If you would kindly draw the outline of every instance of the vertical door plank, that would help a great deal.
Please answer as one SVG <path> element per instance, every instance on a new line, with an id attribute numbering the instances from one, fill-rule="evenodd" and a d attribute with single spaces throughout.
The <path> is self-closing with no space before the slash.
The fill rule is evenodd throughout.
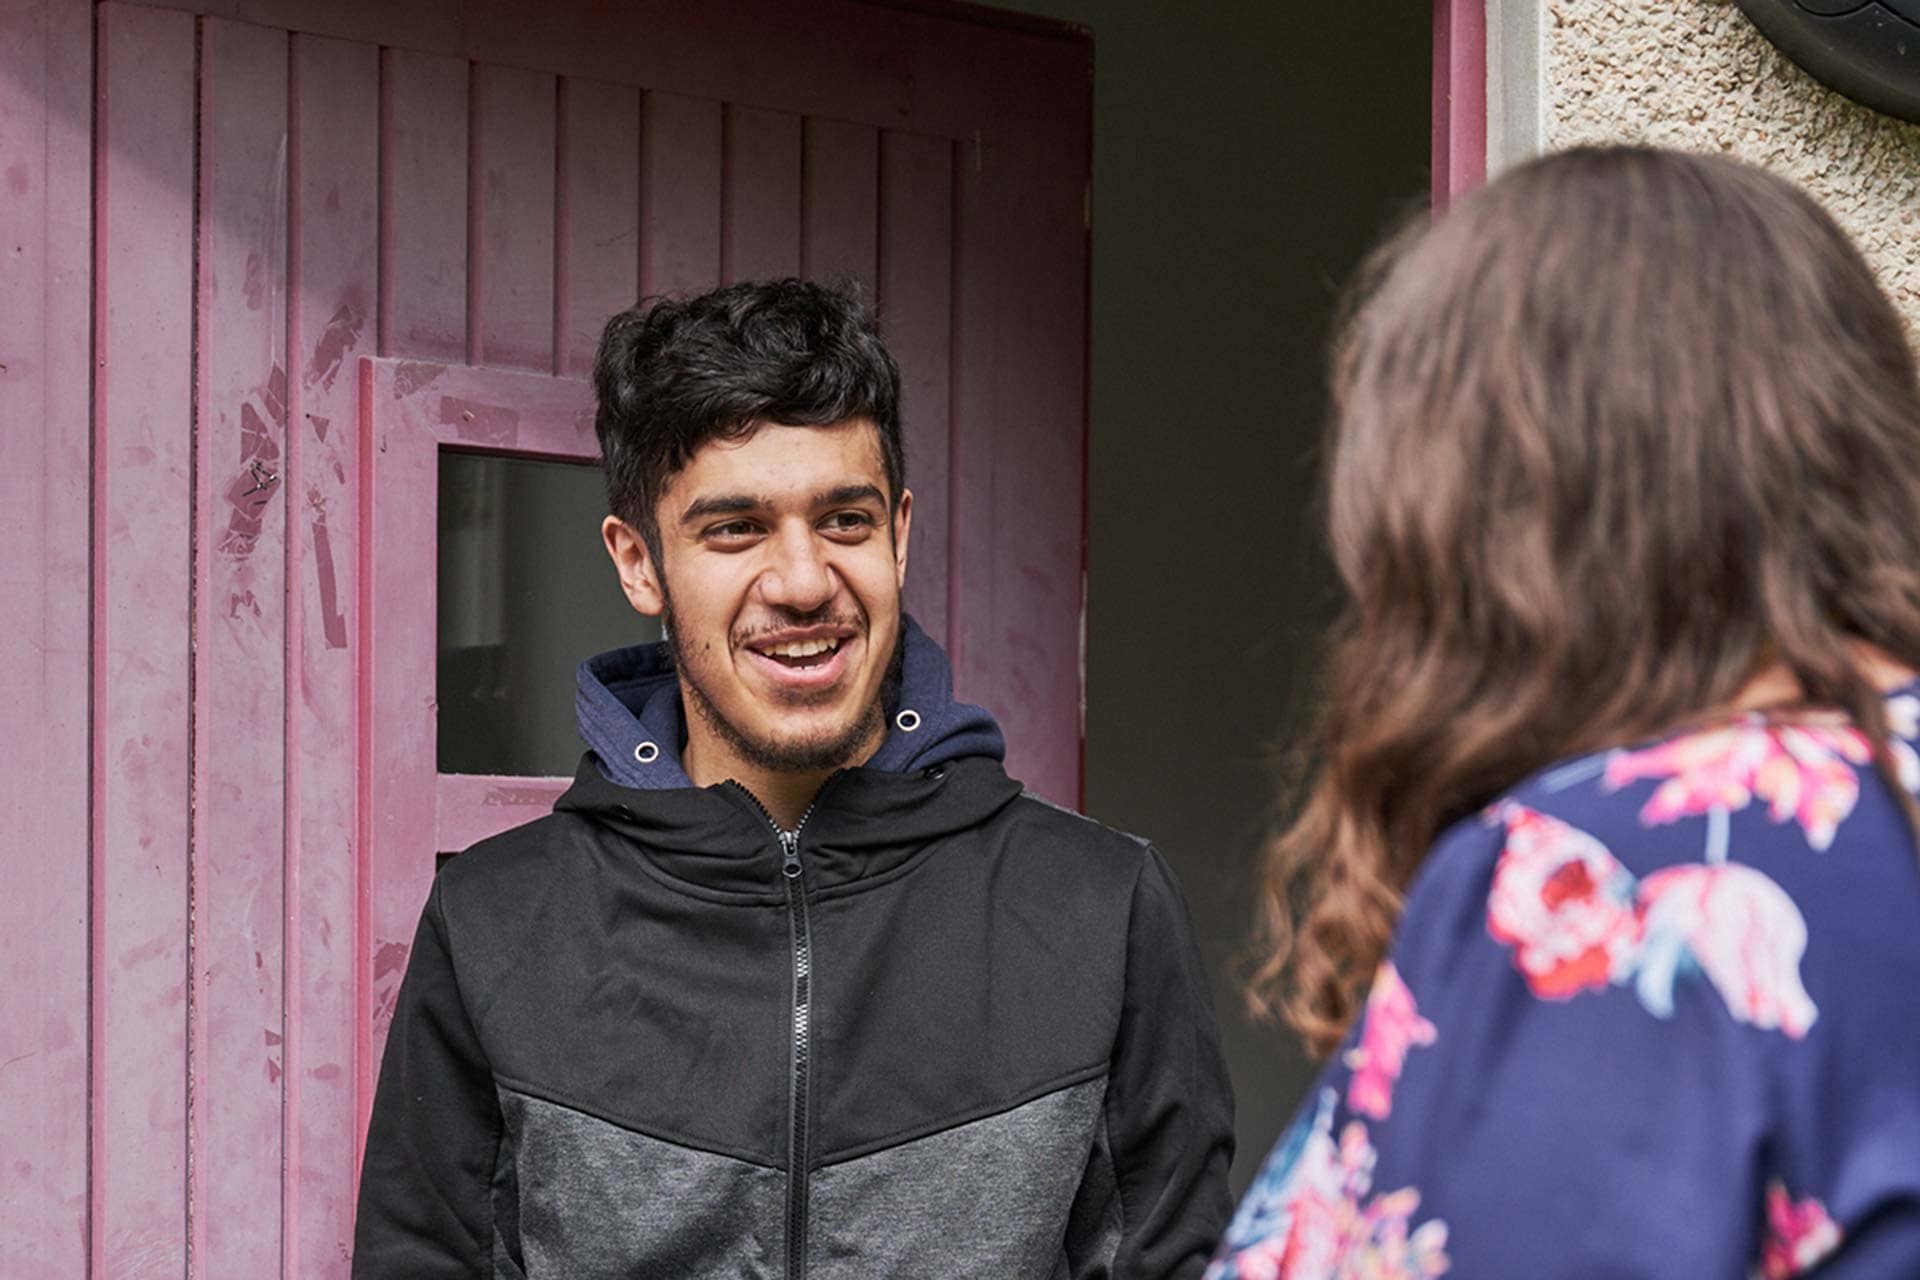
<path id="1" fill-rule="evenodd" d="M 811 117 L 804 122 L 801 273 L 808 278 L 822 280 L 857 280 L 871 299 L 877 279 L 879 136 L 877 130 L 865 125 Z"/>
<path id="2" fill-rule="evenodd" d="M 881 140 L 880 197 L 879 300 L 884 337 L 902 372 L 903 423 L 910 488 L 916 496 L 908 567 L 907 606 L 927 633 L 944 644 L 949 632 L 950 535 L 949 482 L 953 284 L 953 192 L 954 144 L 944 139 L 888 131 Z"/>
<path id="3" fill-rule="evenodd" d="M 279 1205 L 284 1061 L 283 944 L 285 509 L 283 485 L 287 385 L 285 308 L 287 36 L 273 29 L 208 18 L 202 21 L 196 435 L 196 526 L 193 919 L 193 1241 L 196 1272 L 210 1276 L 265 1277 L 277 1274 L 281 1260 Z"/>
<path id="4" fill-rule="evenodd" d="M 363 512 L 361 558 L 363 652 L 359 678 L 361 729 L 361 920 L 356 944 L 362 968 L 361 1067 L 371 1080 L 381 1059 L 417 924 L 434 870 L 436 821 L 437 713 L 434 699 L 437 653 L 436 566 L 439 442 L 427 424 L 452 407 L 434 385 L 446 372 L 444 366 L 365 360 L 360 361 L 359 427 Z M 516 414 L 510 405 L 492 410 L 511 424 Z M 459 411 L 475 418 L 486 405 Z"/>
<path id="5" fill-rule="evenodd" d="M 89 316 L 86 286 L 90 248 L 92 12 L 86 0 L 0 0 L 0 243 L 13 249 L 0 257 L 0 514 L 0 577 L 8 586 L 0 618 L 0 700 L 9 728 L 0 738 L 0 811 L 8 815 L 7 889 L 0 897 L 0 972 L 9 976 L 0 1047 L 10 1105 L 0 1109 L 0 1151 L 9 1152 L 0 1217 L 0 1255 L 22 1275 L 77 1276 L 86 1274 L 88 1071 L 88 650 Z"/>
<path id="6" fill-rule="evenodd" d="M 561 84 L 561 108 L 556 317 L 557 373 L 578 376 L 590 372 L 602 327 L 611 315 L 633 305 L 639 294 L 639 92 L 631 87 L 569 78 Z"/>
<path id="7" fill-rule="evenodd" d="M 468 362 L 551 370 L 553 359 L 556 103 L 555 76 L 499 66 L 481 65 L 474 68 L 471 154 L 474 251 L 469 291 L 471 345 Z"/>
<path id="8" fill-rule="evenodd" d="M 356 982 L 355 717 L 356 537 L 359 507 L 356 432 L 357 357 L 375 347 L 380 54 L 375 47 L 295 34 L 292 38 L 290 180 L 290 385 L 285 489 L 288 506 L 288 676 L 287 1039 L 286 1275 L 307 1280 L 344 1280 L 352 1233 L 354 1165 L 359 1117 L 355 1071 Z"/>
<path id="9" fill-rule="evenodd" d="M 469 65 L 464 60 L 383 49 L 381 156 L 382 184 L 379 338 L 383 354 L 462 361 L 467 354 L 468 186 Z"/>
<path id="10" fill-rule="evenodd" d="M 95 431 L 94 839 L 93 1275 L 178 1276 L 185 1268 L 188 945 L 190 560 L 195 61 L 195 20 L 189 14 L 110 4 L 99 8 Z"/>
<path id="11" fill-rule="evenodd" d="M 958 690 L 989 705 L 1007 730 L 1009 771 L 1040 793 L 1070 806 L 1079 803 L 1084 547 L 1084 479 L 1087 273 L 1085 107 L 1066 100 L 1063 81 L 1061 110 L 1051 129 L 989 137 L 962 155 L 958 228 L 956 400 L 952 454 L 952 627 Z"/>
<path id="12" fill-rule="evenodd" d="M 648 295 L 699 293 L 720 283 L 722 111 L 719 102 L 653 91 L 643 99 L 641 141 L 641 290 Z"/>
<path id="13" fill-rule="evenodd" d="M 728 105 L 725 118 L 722 247 L 722 276 L 727 282 L 783 278 L 798 275 L 800 268 L 801 176 L 801 117 L 787 113 Z"/>

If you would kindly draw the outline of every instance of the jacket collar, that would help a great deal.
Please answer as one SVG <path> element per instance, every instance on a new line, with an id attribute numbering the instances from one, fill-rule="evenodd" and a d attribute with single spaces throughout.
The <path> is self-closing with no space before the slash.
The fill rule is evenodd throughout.
<path id="1" fill-rule="evenodd" d="M 580 665 L 576 706 L 588 752 L 557 810 L 579 813 L 640 843 L 668 875 L 715 890 L 763 893 L 780 888 L 782 854 L 774 825 L 750 794 L 735 783 L 696 788 L 681 765 L 686 725 L 679 687 L 668 647 L 663 643 L 615 650 Z M 1004 738 L 989 712 L 953 699 L 951 670 L 944 652 L 909 618 L 904 618 L 900 678 L 885 691 L 890 731 L 875 755 L 861 767 L 840 771 L 824 786 L 800 834 L 811 882 L 819 887 L 881 875 L 941 836 L 976 825 L 1018 796 L 1021 787 L 1003 772 Z"/>

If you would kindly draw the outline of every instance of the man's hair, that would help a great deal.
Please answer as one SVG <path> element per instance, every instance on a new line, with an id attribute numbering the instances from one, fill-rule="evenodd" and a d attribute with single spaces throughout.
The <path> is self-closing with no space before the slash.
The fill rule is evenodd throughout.
<path id="1" fill-rule="evenodd" d="M 746 438 L 764 425 L 825 426 L 860 417 L 874 422 L 892 503 L 897 508 L 903 490 L 905 466 L 899 414 L 900 374 L 878 333 L 873 314 L 851 288 L 789 279 L 732 285 L 690 298 L 648 298 L 608 321 L 595 360 L 596 419 L 611 512 L 642 535 L 657 560 L 659 547 L 655 508 L 671 478 L 708 442 Z"/>

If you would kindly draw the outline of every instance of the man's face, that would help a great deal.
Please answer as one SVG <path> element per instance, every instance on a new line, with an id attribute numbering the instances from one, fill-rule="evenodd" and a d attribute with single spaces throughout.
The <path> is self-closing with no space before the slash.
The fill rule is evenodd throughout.
<path id="1" fill-rule="evenodd" d="M 877 428 L 862 418 L 826 427 L 763 426 L 744 440 L 710 442 L 672 479 L 656 508 L 660 561 L 608 522 L 607 537 L 631 600 L 642 612 L 664 614 L 688 708 L 689 757 L 717 776 L 738 776 L 741 766 L 777 772 L 822 772 L 866 758 L 885 735 L 881 691 L 900 636 L 900 592 L 904 579 L 912 501 L 907 492 L 892 516 Z"/>

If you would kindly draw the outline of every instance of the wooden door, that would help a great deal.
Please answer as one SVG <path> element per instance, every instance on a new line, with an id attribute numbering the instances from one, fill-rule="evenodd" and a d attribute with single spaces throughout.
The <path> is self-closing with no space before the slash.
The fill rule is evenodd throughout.
<path id="1" fill-rule="evenodd" d="M 0 935 L 10 981 L 0 1032 L 0 1147 L 8 1152 L 0 1249 L 25 1275 L 341 1277 L 350 1240 L 355 1157 L 389 1002 L 435 853 L 519 817 L 553 785 L 449 781 L 412 745 L 380 735 L 382 704 L 433 690 L 381 681 L 418 654 L 388 637 L 381 585 L 432 572 L 431 559 L 389 563 L 377 484 L 399 430 L 436 449 L 460 427 L 417 418 L 438 404 L 392 393 L 425 372 L 533 414 L 534 453 L 577 456 L 585 373 L 602 319 L 640 295 L 778 274 L 857 275 L 871 288 L 905 377 L 909 480 L 918 497 L 908 607 L 954 654 L 959 692 L 1003 719 L 1015 773 L 1059 800 L 1079 796 L 1090 45 L 1074 32 L 938 2 L 892 7 L 845 0 L 536 4 L 523 0 L 371 5 L 282 0 L 0 0 L 0 285 L 0 401 L 9 610 L 0 611 L 6 705 L 24 713 L 0 743 L 15 841 Z M 432 782 L 416 813 L 393 805 L 401 774 Z"/>

